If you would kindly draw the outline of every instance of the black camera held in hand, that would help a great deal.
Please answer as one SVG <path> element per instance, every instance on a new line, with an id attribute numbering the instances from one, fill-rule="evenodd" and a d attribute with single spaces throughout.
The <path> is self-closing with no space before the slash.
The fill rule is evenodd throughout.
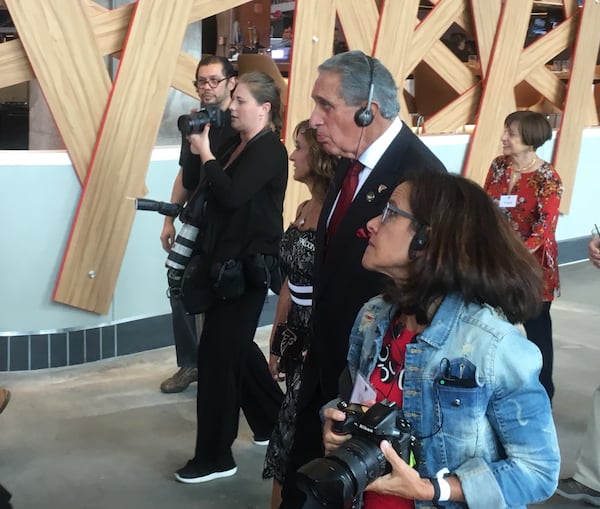
<path id="1" fill-rule="evenodd" d="M 184 114 L 179 117 L 177 122 L 178 128 L 183 135 L 186 136 L 190 134 L 202 132 L 206 124 L 210 124 L 220 128 L 222 124 L 221 117 L 221 111 L 218 105 L 207 105 L 190 114 Z"/>
<path id="2" fill-rule="evenodd" d="M 383 400 L 364 411 L 361 405 L 340 402 L 338 408 L 347 414 L 344 421 L 334 423 L 332 430 L 341 434 L 352 433 L 353 437 L 326 457 L 315 459 L 304 465 L 297 472 L 298 486 L 307 496 L 304 509 L 323 508 L 347 509 L 351 508 L 355 499 L 363 492 L 367 485 L 379 477 L 391 472 L 391 467 L 380 448 L 381 440 L 387 440 L 402 459 L 412 466 L 416 464 L 418 452 L 418 441 L 410 424 L 403 416 L 402 410 L 393 402 Z"/>

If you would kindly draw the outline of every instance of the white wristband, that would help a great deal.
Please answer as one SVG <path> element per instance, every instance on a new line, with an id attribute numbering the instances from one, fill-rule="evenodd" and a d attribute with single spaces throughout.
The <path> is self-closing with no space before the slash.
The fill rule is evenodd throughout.
<path id="1" fill-rule="evenodd" d="M 451 490 L 450 486 L 448 482 L 445 478 L 445 475 L 450 473 L 448 468 L 444 468 L 436 473 L 436 478 L 439 484 L 439 490 L 440 492 L 438 500 L 440 502 L 444 502 L 450 500 Z"/>

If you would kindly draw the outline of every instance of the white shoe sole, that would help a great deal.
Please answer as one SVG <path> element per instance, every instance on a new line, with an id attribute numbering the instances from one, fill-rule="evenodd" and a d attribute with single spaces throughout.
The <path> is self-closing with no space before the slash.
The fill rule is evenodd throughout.
<path id="1" fill-rule="evenodd" d="M 177 472 L 174 475 L 177 481 L 182 483 L 189 484 L 196 484 L 206 482 L 217 479 L 222 478 L 233 476 L 237 473 L 237 466 L 229 470 L 216 472 L 202 476 L 194 478 L 187 478 L 181 477 Z"/>

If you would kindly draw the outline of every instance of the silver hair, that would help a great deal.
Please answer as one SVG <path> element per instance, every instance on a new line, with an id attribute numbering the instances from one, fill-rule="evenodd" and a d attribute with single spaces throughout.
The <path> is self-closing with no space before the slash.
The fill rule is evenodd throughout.
<path id="1" fill-rule="evenodd" d="M 349 105 L 358 107 L 363 104 L 368 97 L 371 80 L 371 67 L 368 56 L 361 51 L 350 51 L 334 55 L 317 67 L 319 72 L 326 71 L 340 74 L 340 94 L 343 100 Z M 373 68 L 373 101 L 378 103 L 381 116 L 386 119 L 393 119 L 398 115 L 400 108 L 398 97 L 398 88 L 393 77 L 388 69 L 377 59 L 371 57 Z"/>

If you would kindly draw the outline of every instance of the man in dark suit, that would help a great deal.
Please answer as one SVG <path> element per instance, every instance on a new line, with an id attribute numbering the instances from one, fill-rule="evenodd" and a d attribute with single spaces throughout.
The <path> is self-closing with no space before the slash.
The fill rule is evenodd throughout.
<path id="1" fill-rule="evenodd" d="M 382 292 L 386 284 L 382 275 L 366 271 L 360 262 L 368 242 L 366 222 L 381 213 L 392 191 L 408 171 L 446 171 L 443 164 L 398 117 L 399 110 L 398 89 L 390 72 L 377 60 L 359 51 L 351 51 L 335 55 L 320 65 L 312 93 L 315 106 L 310 119 L 311 126 L 317 130 L 317 138 L 327 152 L 342 156 L 333 183 L 325 200 L 318 225 L 313 287 L 313 317 L 314 339 L 303 369 L 297 410 L 295 439 L 289 459 L 283 493 L 282 509 L 302 507 L 304 496 L 296 487 L 295 471 L 309 460 L 323 455 L 319 411 L 321 406 L 339 394 L 338 380 L 346 364 L 349 333 L 358 311 L 369 298 Z M 346 210 L 338 210 L 351 200 Z"/>

